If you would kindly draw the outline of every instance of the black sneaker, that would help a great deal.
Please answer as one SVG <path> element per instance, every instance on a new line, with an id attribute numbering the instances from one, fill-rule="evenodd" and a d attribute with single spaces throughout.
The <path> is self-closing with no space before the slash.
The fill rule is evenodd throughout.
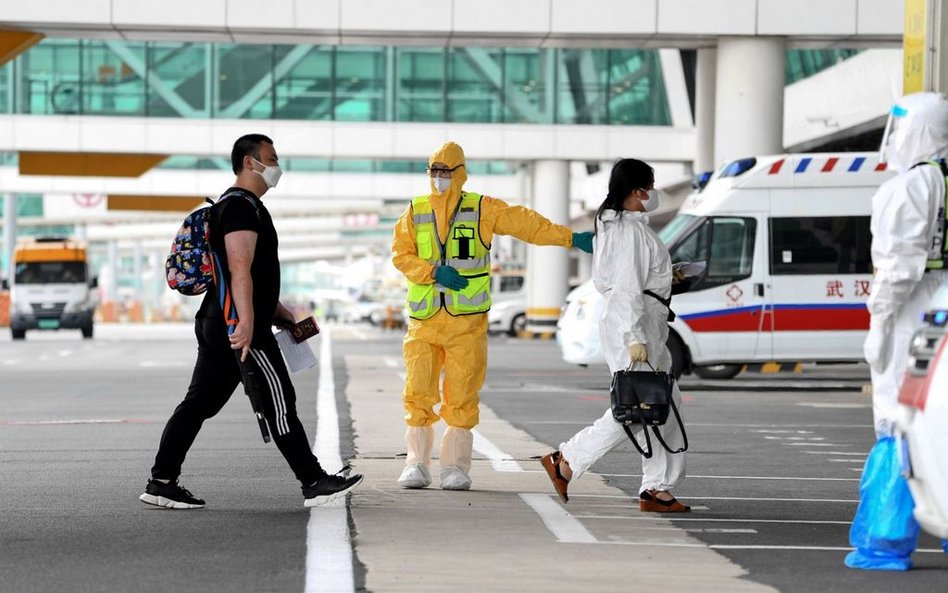
<path id="1" fill-rule="evenodd" d="M 321 506 L 339 498 L 343 497 L 349 492 L 353 490 L 362 482 L 363 478 L 361 474 L 346 476 L 336 474 L 323 477 L 314 484 L 310 486 L 303 486 L 302 491 L 305 499 L 304 506 L 309 507 Z"/>
<path id="2" fill-rule="evenodd" d="M 152 479 L 147 482 L 145 492 L 138 498 L 145 503 L 151 505 L 173 509 L 193 509 L 205 507 L 205 501 L 197 498 L 186 489 L 178 485 L 177 481 L 166 483 Z"/>

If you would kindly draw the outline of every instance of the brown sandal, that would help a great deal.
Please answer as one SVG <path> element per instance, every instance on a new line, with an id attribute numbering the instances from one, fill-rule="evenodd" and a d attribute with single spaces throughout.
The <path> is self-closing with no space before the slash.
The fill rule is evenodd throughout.
<path id="1" fill-rule="evenodd" d="M 655 496 L 649 491 L 640 492 L 640 512 L 677 513 L 690 512 L 690 506 L 682 504 L 674 497 L 670 500 L 663 500 Z"/>
<path id="2" fill-rule="evenodd" d="M 569 481 L 563 476 L 558 465 L 561 459 L 561 453 L 558 451 L 554 451 L 540 458 L 540 463 L 546 471 L 556 491 L 563 503 L 568 503 L 568 497 L 567 490 Z"/>

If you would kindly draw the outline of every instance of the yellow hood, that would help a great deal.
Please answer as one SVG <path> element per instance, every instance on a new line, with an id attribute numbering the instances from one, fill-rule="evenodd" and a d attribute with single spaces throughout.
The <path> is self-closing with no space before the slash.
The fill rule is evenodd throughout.
<path id="1" fill-rule="evenodd" d="M 446 240 L 448 231 L 447 226 L 448 220 L 457 205 L 463 186 L 467 179 L 464 154 L 463 149 L 456 142 L 448 142 L 433 152 L 428 162 L 429 167 L 435 163 L 442 163 L 449 168 L 461 167 L 453 172 L 451 179 L 451 185 L 447 191 L 441 194 L 436 193 L 433 181 L 429 179 L 432 207 L 435 213 L 438 229 L 438 233 L 442 243 Z"/>

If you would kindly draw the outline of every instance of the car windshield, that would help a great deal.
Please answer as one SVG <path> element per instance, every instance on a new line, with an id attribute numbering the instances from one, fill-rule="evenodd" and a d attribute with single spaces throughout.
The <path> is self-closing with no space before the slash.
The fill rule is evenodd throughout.
<path id="1" fill-rule="evenodd" d="M 84 262 L 27 262 L 17 264 L 15 270 L 15 282 L 19 284 L 41 284 L 86 282 L 86 266 Z"/>
<path id="2" fill-rule="evenodd" d="M 680 214 L 673 219 L 666 225 L 661 230 L 658 234 L 660 239 L 669 249 L 682 239 L 703 218 L 694 215 Z"/>

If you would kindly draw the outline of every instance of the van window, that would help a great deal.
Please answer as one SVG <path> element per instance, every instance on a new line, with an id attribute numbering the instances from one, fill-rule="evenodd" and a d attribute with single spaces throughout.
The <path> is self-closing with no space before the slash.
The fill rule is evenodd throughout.
<path id="1" fill-rule="evenodd" d="M 690 290 L 694 290 L 732 283 L 750 276 L 752 271 L 756 226 L 755 218 L 729 217 L 714 217 L 708 219 L 677 245 L 671 252 L 673 263 L 707 261 L 707 271 L 704 277 L 693 285 Z"/>
<path id="2" fill-rule="evenodd" d="M 770 272 L 775 275 L 832 274 L 871 274 L 871 263 L 870 248 L 871 244 L 870 221 L 869 216 L 850 217 L 770 218 Z"/>
<path id="3" fill-rule="evenodd" d="M 86 281 L 86 266 L 84 262 L 23 262 L 16 264 L 14 277 L 17 284 L 77 283 Z"/>

